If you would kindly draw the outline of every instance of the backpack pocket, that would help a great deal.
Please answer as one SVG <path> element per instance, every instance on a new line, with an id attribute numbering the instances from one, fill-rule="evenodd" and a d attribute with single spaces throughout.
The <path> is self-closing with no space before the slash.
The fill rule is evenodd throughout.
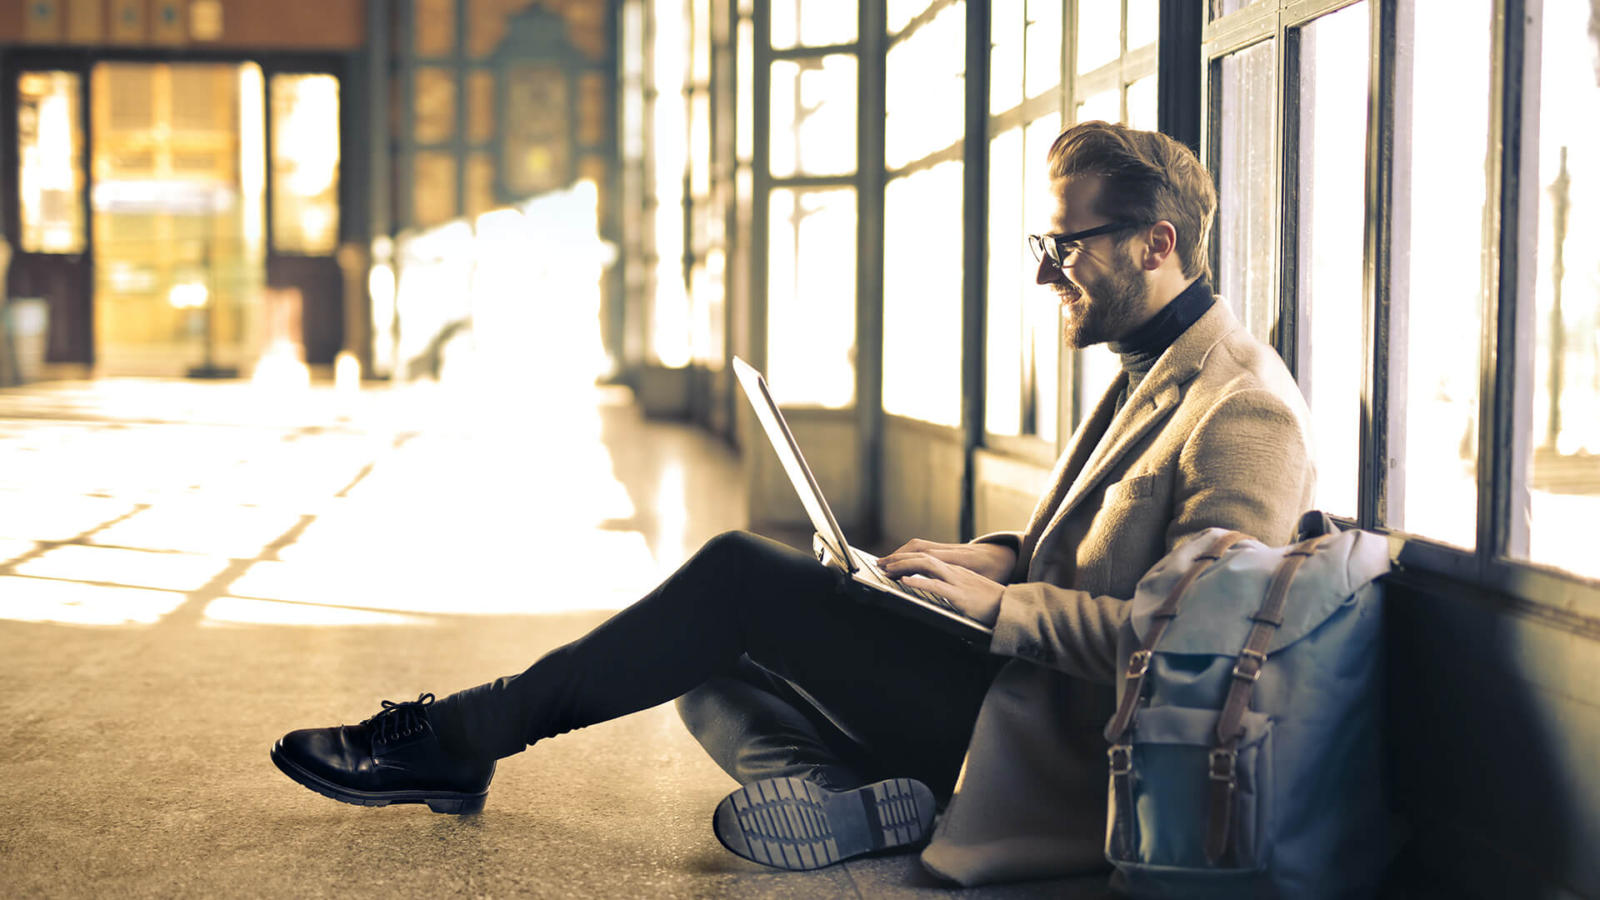
<path id="1" fill-rule="evenodd" d="M 1130 869 L 1150 868 L 1146 874 L 1158 876 L 1163 871 L 1257 872 L 1265 868 L 1272 850 L 1265 836 L 1271 835 L 1271 718 L 1259 712 L 1245 711 L 1243 722 L 1245 732 L 1237 748 L 1228 855 L 1216 864 L 1209 863 L 1205 854 L 1211 786 L 1209 765 L 1219 713 L 1215 710 L 1168 706 L 1140 708 L 1131 742 L 1131 769 L 1126 790 L 1119 792 L 1113 777 L 1106 851 L 1108 860 L 1132 876 Z"/>

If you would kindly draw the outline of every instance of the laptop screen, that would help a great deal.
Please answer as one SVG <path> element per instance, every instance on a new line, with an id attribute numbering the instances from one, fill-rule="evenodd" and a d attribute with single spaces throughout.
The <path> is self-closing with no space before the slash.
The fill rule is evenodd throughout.
<path id="1" fill-rule="evenodd" d="M 856 567 L 855 561 L 847 552 L 844 537 L 774 401 L 761 374 L 736 355 L 732 360 L 735 373 L 785 471 L 802 503 L 815 531 L 829 546 L 829 550 L 852 572 Z"/>

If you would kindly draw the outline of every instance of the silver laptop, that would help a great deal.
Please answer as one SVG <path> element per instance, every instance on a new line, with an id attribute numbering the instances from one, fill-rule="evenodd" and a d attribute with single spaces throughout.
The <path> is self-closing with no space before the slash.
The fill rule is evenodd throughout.
<path id="1" fill-rule="evenodd" d="M 848 573 L 853 580 L 875 590 L 874 596 L 885 600 L 882 606 L 924 621 L 971 642 L 987 646 L 992 636 L 992 629 L 958 611 L 943 598 L 930 592 L 904 586 L 881 571 L 875 557 L 849 545 L 768 388 L 765 378 L 744 360 L 733 357 L 734 371 L 815 530 L 813 548 L 820 562 Z"/>

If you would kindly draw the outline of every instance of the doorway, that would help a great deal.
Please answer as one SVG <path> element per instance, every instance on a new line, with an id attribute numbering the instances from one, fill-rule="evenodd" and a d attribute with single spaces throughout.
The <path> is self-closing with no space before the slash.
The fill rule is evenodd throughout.
<path id="1" fill-rule="evenodd" d="M 261 345 L 261 300 L 266 268 L 265 212 L 266 182 L 264 93 L 261 68 L 254 63 L 99 62 L 92 67 L 90 90 L 91 227 L 94 247 L 93 332 L 97 374 L 129 375 L 234 374 L 254 363 Z"/>

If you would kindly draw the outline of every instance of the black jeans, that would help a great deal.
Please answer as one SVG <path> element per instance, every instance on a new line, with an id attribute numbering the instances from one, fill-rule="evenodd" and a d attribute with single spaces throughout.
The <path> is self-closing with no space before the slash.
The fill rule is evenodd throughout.
<path id="1" fill-rule="evenodd" d="M 741 783 L 784 774 L 805 777 L 835 788 L 849 788 L 887 777 L 917 777 L 944 799 L 952 791 L 982 699 L 1003 661 L 922 624 L 865 603 L 856 593 L 867 590 L 796 550 L 751 534 L 732 531 L 713 539 L 655 590 L 578 640 L 552 651 L 524 671 L 438 700 L 430 714 L 446 748 L 477 758 L 507 757 L 542 739 L 675 700 L 685 723 L 718 764 Z"/>

